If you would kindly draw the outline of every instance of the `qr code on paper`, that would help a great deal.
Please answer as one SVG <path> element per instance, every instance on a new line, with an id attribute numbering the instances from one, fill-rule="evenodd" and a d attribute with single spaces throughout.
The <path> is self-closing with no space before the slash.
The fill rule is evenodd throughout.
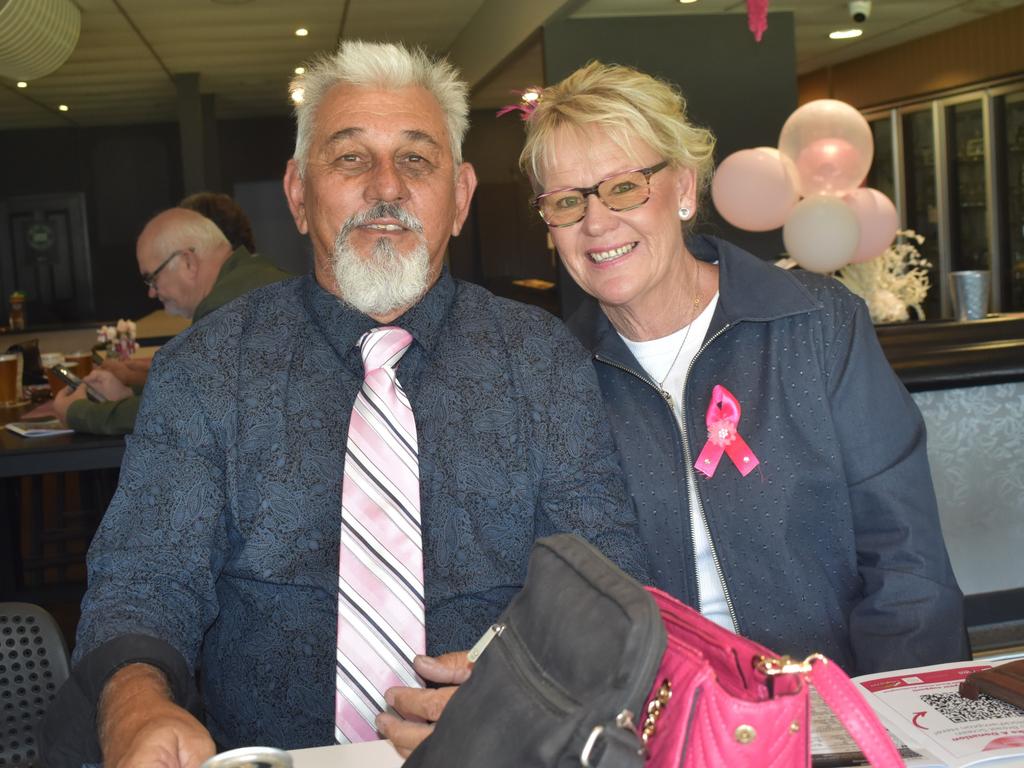
<path id="1" fill-rule="evenodd" d="M 976 700 L 963 697 L 956 693 L 945 693 L 943 694 L 922 694 L 921 699 L 952 722 L 957 723 L 963 723 L 996 718 L 1009 718 L 1020 717 L 1024 712 L 1012 704 L 981 694 Z"/>

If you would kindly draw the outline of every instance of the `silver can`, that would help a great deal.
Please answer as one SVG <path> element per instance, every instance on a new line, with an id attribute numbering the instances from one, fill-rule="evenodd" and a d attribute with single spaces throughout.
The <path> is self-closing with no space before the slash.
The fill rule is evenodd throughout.
<path id="1" fill-rule="evenodd" d="M 268 747 L 243 747 L 220 753 L 210 758 L 202 764 L 201 768 L 292 768 L 293 762 L 290 754 L 280 749 Z"/>

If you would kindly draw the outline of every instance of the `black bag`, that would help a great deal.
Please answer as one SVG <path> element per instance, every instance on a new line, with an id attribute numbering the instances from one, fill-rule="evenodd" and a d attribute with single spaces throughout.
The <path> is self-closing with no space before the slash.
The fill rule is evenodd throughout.
<path id="1" fill-rule="evenodd" d="M 590 545 L 575 536 L 562 534 L 539 540 L 532 552 L 525 586 L 470 653 L 480 654 L 470 679 L 453 695 L 434 731 L 407 760 L 404 768 L 468 766 L 507 767 L 546 766 L 643 767 L 644 757 L 638 746 L 636 727 L 666 647 L 666 632 L 655 602 L 641 584 L 626 575 Z"/>

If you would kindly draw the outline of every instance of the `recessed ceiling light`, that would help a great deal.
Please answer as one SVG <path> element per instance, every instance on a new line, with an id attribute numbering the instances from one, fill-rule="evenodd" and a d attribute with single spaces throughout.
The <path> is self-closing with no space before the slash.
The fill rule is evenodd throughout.
<path id="1" fill-rule="evenodd" d="M 304 37 L 308 35 L 308 30 L 301 27 L 295 30 L 295 35 L 300 37 Z"/>
<path id="2" fill-rule="evenodd" d="M 304 96 L 304 88 L 297 88 L 292 90 L 290 94 L 292 101 L 297 104 L 302 103 Z"/>
<path id="3" fill-rule="evenodd" d="M 681 4 L 692 4 L 698 2 L 698 0 L 679 0 L 677 1 Z"/>
<path id="4" fill-rule="evenodd" d="M 294 68 L 294 73 L 298 75 L 301 75 L 305 73 L 305 68 L 301 66 Z"/>
<path id="5" fill-rule="evenodd" d="M 29 84 L 25 81 L 18 81 L 16 84 L 18 88 L 27 88 Z"/>
<path id="6" fill-rule="evenodd" d="M 58 106 L 58 110 L 63 112 L 67 112 L 69 111 L 69 107 L 65 104 L 61 104 Z"/>
<path id="7" fill-rule="evenodd" d="M 842 29 L 833 31 L 829 34 L 829 38 L 835 40 L 848 39 L 860 37 L 863 33 L 863 29 L 854 28 L 849 29 Z"/>

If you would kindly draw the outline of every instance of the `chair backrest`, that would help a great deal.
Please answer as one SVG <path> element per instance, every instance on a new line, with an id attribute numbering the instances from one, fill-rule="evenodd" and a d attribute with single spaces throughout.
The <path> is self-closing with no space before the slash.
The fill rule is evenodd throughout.
<path id="1" fill-rule="evenodd" d="M 39 750 L 36 741 L 36 728 L 61 684 L 67 679 L 69 672 L 67 648 L 61 631 L 51 615 L 42 608 L 32 604 L 8 602 L 0 604 L 0 766 L 30 766 L 39 762 Z"/>

